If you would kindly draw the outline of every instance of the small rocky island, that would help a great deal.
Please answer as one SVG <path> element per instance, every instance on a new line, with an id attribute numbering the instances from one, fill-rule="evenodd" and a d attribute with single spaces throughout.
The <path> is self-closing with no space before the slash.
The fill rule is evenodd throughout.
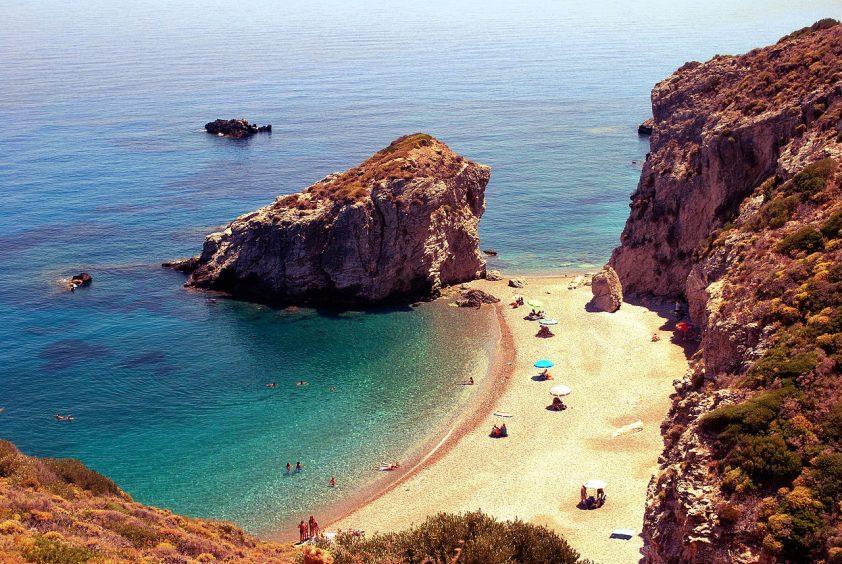
<path id="1" fill-rule="evenodd" d="M 272 128 L 271 124 L 263 126 L 249 123 L 247 119 L 232 119 L 230 120 L 218 119 L 205 125 L 205 129 L 207 133 L 239 139 L 251 136 L 258 133 L 272 133 Z"/>
<path id="2" fill-rule="evenodd" d="M 437 296 L 443 287 L 483 277 L 487 268 L 479 248 L 478 225 L 485 208 L 484 192 L 490 177 L 490 167 L 464 159 L 442 142 L 424 133 L 401 137 L 359 165 L 344 172 L 331 174 L 299 193 L 277 198 L 272 204 L 234 219 L 224 230 L 207 236 L 200 256 L 164 265 L 191 274 L 185 286 L 223 291 L 241 298 L 277 303 L 322 303 L 342 305 L 365 305 L 383 302 L 413 301 Z"/>

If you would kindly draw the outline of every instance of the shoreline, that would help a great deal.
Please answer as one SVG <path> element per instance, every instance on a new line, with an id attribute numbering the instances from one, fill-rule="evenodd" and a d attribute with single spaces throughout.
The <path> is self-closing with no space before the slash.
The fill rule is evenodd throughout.
<path id="1" fill-rule="evenodd" d="M 509 378 L 504 389 L 473 410 L 475 415 L 457 436 L 445 439 L 446 446 L 339 520 L 333 520 L 322 530 L 358 528 L 370 533 L 404 530 L 439 512 L 461 513 L 478 509 L 500 520 L 518 519 L 547 527 L 559 534 L 584 557 L 601 562 L 635 562 L 641 559 L 643 514 L 649 482 L 664 446 L 659 427 L 669 410 L 672 381 L 685 373 L 688 361 L 680 346 L 671 342 L 668 326 L 669 304 L 655 301 L 643 306 L 625 302 L 617 313 L 593 312 L 587 306 L 591 296 L 590 286 L 567 289 L 572 276 L 531 275 L 524 289 L 509 288 L 505 282 L 474 281 L 471 285 L 502 298 L 497 307 L 498 321 L 513 340 L 512 366 L 505 366 Z M 535 339 L 536 324 L 522 320 L 525 310 L 508 308 L 511 293 L 542 300 L 550 317 L 558 318 L 554 339 Z M 606 479 L 609 501 L 604 508 L 593 511 L 578 510 L 579 489 L 585 479 Z M 512 410 L 516 417 L 506 422 L 511 435 L 505 440 L 489 440 L 486 428 L 495 422 L 491 414 L 496 407 Z M 547 410 L 549 388 L 558 382 L 571 386 L 574 393 L 564 399 L 569 408 L 561 413 Z M 554 358 L 554 382 L 537 381 L 532 363 L 539 358 Z M 643 431 L 613 438 L 612 431 L 636 421 L 643 421 Z M 609 539 L 614 528 L 632 529 L 637 535 L 628 540 Z M 655 333 L 661 337 L 656 343 L 649 338 Z"/>
<path id="2" fill-rule="evenodd" d="M 512 379 L 516 358 L 513 334 L 504 319 L 504 300 L 497 304 L 492 304 L 494 319 L 491 324 L 496 327 L 497 337 L 491 345 L 489 364 L 484 374 L 475 384 L 475 391 L 449 420 L 447 424 L 439 427 L 432 433 L 427 435 L 417 444 L 407 450 L 407 462 L 398 470 L 386 472 L 348 497 L 337 501 L 320 512 L 321 529 L 326 530 L 353 514 L 360 507 L 370 505 L 425 469 L 431 467 L 452 450 L 464 435 L 475 430 L 487 415 L 489 409 L 493 410 L 497 401 L 505 392 Z M 297 542 L 297 532 L 287 527 L 271 533 L 266 538 L 281 542 Z M 437 300 L 446 300 L 454 296 L 448 292 Z M 473 313 L 469 309 L 466 314 Z"/>

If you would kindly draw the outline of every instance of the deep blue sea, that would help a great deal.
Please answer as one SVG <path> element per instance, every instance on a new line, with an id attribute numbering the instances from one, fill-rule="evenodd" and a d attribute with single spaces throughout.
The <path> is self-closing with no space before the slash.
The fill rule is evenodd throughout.
<path id="1" fill-rule="evenodd" d="M 686 61 L 746 51 L 827 16 L 842 17 L 839 0 L 647 1 L 578 2 L 489 0 L 252 2 L 194 1 L 0 1 L 0 408 L 0 435 L 30 454 L 76 457 L 113 478 L 138 500 L 197 516 L 229 518 L 261 534 L 352 494 L 380 460 L 400 458 L 439 422 L 452 417 L 468 393 L 452 384 L 488 363 L 488 320 L 436 305 L 369 312 L 283 311 L 186 292 L 181 275 L 158 268 L 162 261 L 197 253 L 205 234 L 236 216 L 358 163 L 400 135 L 424 130 L 468 157 L 493 167 L 481 229 L 482 245 L 500 251 L 497 266 L 508 272 L 565 272 L 596 268 L 607 260 L 622 228 L 648 142 L 636 135 L 636 125 L 648 116 L 650 87 Z M 274 133 L 239 142 L 204 134 L 202 124 L 217 118 L 243 117 L 273 125 Z M 60 280 L 83 270 L 94 274 L 93 287 L 70 294 L 62 291 Z M 284 477 L 282 464 L 301 459 L 305 472 Z M 53 421 L 56 412 L 75 414 L 71 425 Z M 340 489 L 325 488 L 330 474 L 339 477 Z"/>

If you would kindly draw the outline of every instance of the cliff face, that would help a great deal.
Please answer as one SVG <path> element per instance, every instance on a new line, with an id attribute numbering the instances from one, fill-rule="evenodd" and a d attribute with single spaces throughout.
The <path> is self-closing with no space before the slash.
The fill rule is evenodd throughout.
<path id="1" fill-rule="evenodd" d="M 111 481 L 73 460 L 37 459 L 23 455 L 10 443 L 0 440 L 0 561 L 7 563 L 42 562 L 112 562 L 116 563 L 153 562 L 243 562 L 290 563 L 296 561 L 296 551 L 291 547 L 260 541 L 228 523 L 181 517 L 168 511 L 135 503 Z"/>
<path id="2" fill-rule="evenodd" d="M 624 291 L 671 295 L 683 295 L 694 252 L 713 230 L 734 218 L 741 202 L 765 180 L 777 174 L 787 177 L 818 157 L 824 150 L 823 138 L 834 124 L 826 109 L 839 95 L 839 30 L 828 30 L 815 34 L 807 34 L 740 56 L 719 56 L 703 64 L 695 62 L 688 63 L 655 87 L 651 95 L 654 119 L 649 153 L 636 191 L 632 196 L 630 216 L 610 262 L 623 281 Z"/>
<path id="3" fill-rule="evenodd" d="M 649 562 L 842 561 L 842 243 L 839 236 L 842 225 L 842 25 L 827 20 L 783 38 L 777 44 L 739 56 L 717 57 L 705 63 L 688 63 L 653 89 L 654 128 L 651 147 L 621 240 L 610 261 L 620 277 L 625 292 L 686 297 L 691 317 L 703 334 L 689 373 L 677 381 L 672 410 L 662 428 L 665 446 L 661 469 L 650 485 L 644 527 Z"/>
<path id="4" fill-rule="evenodd" d="M 332 174 L 298 194 L 278 198 L 273 204 L 237 218 L 220 232 L 209 235 L 186 285 L 225 291 L 235 295 L 264 301 L 360 304 L 435 296 L 441 287 L 481 277 L 485 272 L 485 263 L 479 251 L 477 228 L 484 209 L 484 191 L 490 177 L 490 168 L 464 159 L 439 141 L 422 133 L 400 138 L 362 164 L 340 174 Z"/>

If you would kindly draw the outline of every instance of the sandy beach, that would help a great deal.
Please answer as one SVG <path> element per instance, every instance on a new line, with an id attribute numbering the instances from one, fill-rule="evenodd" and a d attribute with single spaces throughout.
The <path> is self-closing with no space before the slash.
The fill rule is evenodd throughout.
<path id="1" fill-rule="evenodd" d="M 475 281 L 472 286 L 489 291 L 508 303 L 515 293 L 543 301 L 547 315 L 560 321 L 553 329 L 555 338 L 537 338 L 538 324 L 523 319 L 530 308 L 501 308 L 504 334 L 510 331 L 514 351 L 500 351 L 496 365 L 485 377 L 495 380 L 488 393 L 478 397 L 480 416 L 469 417 L 436 453 L 409 471 L 383 492 L 327 528 L 360 528 L 369 533 L 404 529 L 439 511 L 460 512 L 479 509 L 500 519 L 520 519 L 552 528 L 566 538 L 584 557 L 599 562 L 636 563 L 641 557 L 641 531 L 646 489 L 663 446 L 658 426 L 668 411 L 672 382 L 688 368 L 683 349 L 670 341 L 671 332 L 664 330 L 669 308 L 652 309 L 627 303 L 615 314 L 587 311 L 590 287 L 568 290 L 569 277 L 533 278 L 520 292 L 506 286 L 506 282 Z M 580 486 L 589 478 L 607 481 L 608 502 L 598 510 L 578 510 Z M 550 387 L 563 383 L 574 390 L 565 400 L 567 411 L 548 411 Z M 491 426 L 500 421 L 491 414 L 496 409 L 512 410 L 514 417 L 507 420 L 509 438 L 493 439 L 488 436 Z M 534 361 L 545 358 L 555 362 L 552 381 L 537 381 Z M 643 421 L 643 431 L 612 438 L 612 431 L 636 421 Z M 637 534 L 630 540 L 609 539 L 614 528 L 632 529 Z M 661 341 L 651 342 L 652 333 L 660 334 Z"/>

